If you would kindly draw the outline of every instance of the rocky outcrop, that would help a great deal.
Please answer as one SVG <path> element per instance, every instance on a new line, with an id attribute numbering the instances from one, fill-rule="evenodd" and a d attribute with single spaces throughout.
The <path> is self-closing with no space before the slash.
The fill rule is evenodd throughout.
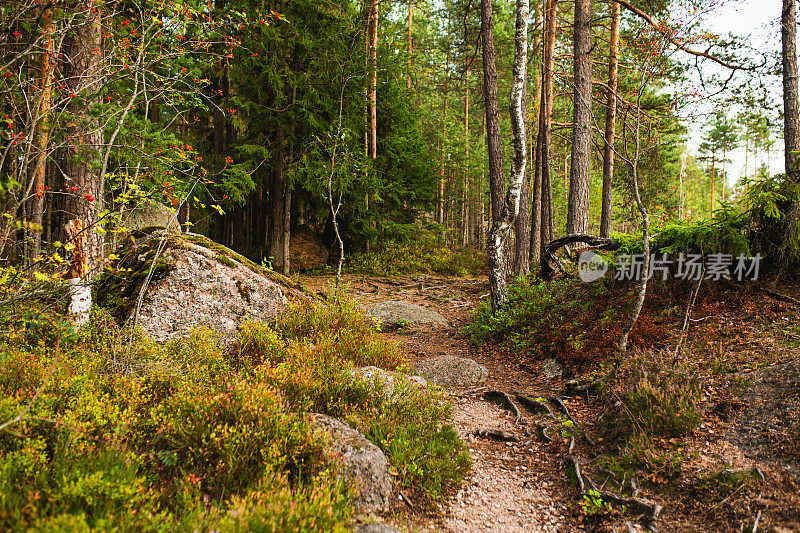
<path id="1" fill-rule="evenodd" d="M 120 258 L 112 262 L 96 285 L 96 301 L 111 309 L 119 321 L 131 323 L 131 318 L 135 315 L 139 296 L 144 287 L 144 294 L 136 322 L 138 328 L 158 342 L 164 342 L 187 336 L 193 328 L 206 327 L 214 331 L 223 345 L 229 344 L 236 339 L 238 325 L 245 320 L 272 321 L 287 304 L 287 296 L 308 296 L 302 287 L 285 277 L 257 266 L 238 254 L 200 235 L 179 233 L 166 230 L 153 230 L 148 233 L 133 232 L 117 253 Z"/>
<path id="2" fill-rule="evenodd" d="M 442 315 L 437 312 L 409 302 L 403 301 L 388 301 L 379 303 L 368 310 L 368 314 L 386 325 L 398 327 L 406 325 L 418 327 L 422 326 L 443 327 L 447 327 L 447 321 Z"/>
<path id="3" fill-rule="evenodd" d="M 350 371 L 353 378 L 364 382 L 372 386 L 381 386 L 382 392 L 386 397 L 391 398 L 395 395 L 395 383 L 398 381 L 405 381 L 415 386 L 423 388 L 427 387 L 427 382 L 422 376 L 406 376 L 401 374 L 397 374 L 374 366 L 366 366 L 368 367 L 355 368 Z"/>
<path id="4" fill-rule="evenodd" d="M 329 251 L 320 238 L 312 229 L 305 225 L 299 227 L 296 231 L 292 233 L 290 241 L 290 264 L 292 269 L 300 271 L 310 271 L 325 266 L 329 258 Z"/>
<path id="5" fill-rule="evenodd" d="M 327 450 L 339 467 L 341 479 L 347 484 L 353 507 L 360 512 L 383 512 L 389 510 L 393 485 L 387 458 L 381 450 L 361 433 L 342 421 L 322 414 L 310 414 L 311 420 L 314 425 L 327 434 L 330 440 Z"/>
<path id="6" fill-rule="evenodd" d="M 471 359 L 452 356 L 441 356 L 428 359 L 417 364 L 415 370 L 435 385 L 444 386 L 466 387 L 481 384 L 488 378 L 488 369 Z"/>

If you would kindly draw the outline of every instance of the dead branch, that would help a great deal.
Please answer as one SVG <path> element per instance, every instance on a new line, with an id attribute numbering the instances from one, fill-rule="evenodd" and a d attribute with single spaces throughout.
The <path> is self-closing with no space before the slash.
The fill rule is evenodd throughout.
<path id="1" fill-rule="evenodd" d="M 571 234 L 556 239 L 547 244 L 542 254 L 540 262 L 541 272 L 542 279 L 550 279 L 557 270 L 562 270 L 553 257 L 556 251 L 563 246 L 578 243 L 584 243 L 592 248 L 611 251 L 616 250 L 621 246 L 621 243 L 613 239 L 600 237 L 584 234 Z"/>

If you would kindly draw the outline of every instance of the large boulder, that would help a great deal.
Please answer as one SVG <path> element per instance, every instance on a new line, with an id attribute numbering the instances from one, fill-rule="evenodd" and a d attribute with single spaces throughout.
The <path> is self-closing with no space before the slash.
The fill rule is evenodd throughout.
<path id="1" fill-rule="evenodd" d="M 368 310 L 368 315 L 372 316 L 384 324 L 392 326 L 401 326 L 408 325 L 417 327 L 422 326 L 430 326 L 434 327 L 441 326 L 446 327 L 448 323 L 442 315 L 437 312 L 409 302 L 403 301 L 385 301 L 377 304 Z"/>
<path id="2" fill-rule="evenodd" d="M 308 271 L 325 266 L 329 258 L 329 251 L 320 238 L 312 229 L 305 225 L 299 227 L 296 231 L 292 233 L 290 241 L 290 262 L 291 268 L 300 271 Z"/>
<path id="3" fill-rule="evenodd" d="M 181 230 L 177 216 L 176 210 L 158 202 L 144 203 L 135 207 L 129 208 L 122 212 L 121 224 L 128 230 L 138 230 L 151 227 L 161 227 L 176 230 Z"/>
<path id="4" fill-rule="evenodd" d="M 389 510 L 393 484 L 388 461 L 384 453 L 361 433 L 342 421 L 322 414 L 310 414 L 312 423 L 329 436 L 328 453 L 333 456 L 340 469 L 340 477 L 349 487 L 352 506 L 359 512 L 384 512 Z"/>
<path id="5" fill-rule="evenodd" d="M 142 232 L 132 232 L 117 253 L 119 258 L 111 263 L 96 285 L 96 301 L 111 310 L 121 322 L 128 321 L 135 313 L 140 293 L 144 286 L 144 295 L 135 325 L 159 343 L 188 336 L 195 327 L 206 327 L 214 331 L 224 346 L 236 340 L 238 325 L 245 320 L 273 321 L 287 303 L 287 295 L 308 297 L 302 286 L 276 273 L 262 268 L 236 253 L 200 235 L 180 233 L 162 229 Z"/>
<path id="6" fill-rule="evenodd" d="M 441 386 L 469 387 L 483 383 L 488 377 L 488 369 L 471 359 L 452 356 L 441 356 L 431 358 L 418 363 L 415 369 L 432 383 Z"/>

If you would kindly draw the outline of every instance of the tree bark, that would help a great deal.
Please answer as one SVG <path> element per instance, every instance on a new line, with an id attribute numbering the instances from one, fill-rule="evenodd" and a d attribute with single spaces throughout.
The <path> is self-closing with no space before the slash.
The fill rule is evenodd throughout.
<path id="1" fill-rule="evenodd" d="M 588 227 L 589 213 L 590 165 L 591 153 L 591 102 L 592 80 L 590 54 L 591 38 L 590 15 L 590 0 L 575 0 L 573 41 L 574 49 L 574 67 L 573 120 L 570 178 L 567 220 L 567 234 L 585 233 Z"/>
<path id="2" fill-rule="evenodd" d="M 798 241 L 800 237 L 800 172 L 798 168 L 798 151 L 800 151 L 800 101 L 798 95 L 798 72 L 796 42 L 796 0 L 784 0 L 783 5 L 781 22 L 782 34 L 782 48 L 784 99 L 784 153 L 787 178 L 794 184 L 794 200 L 787 217 L 787 230 L 779 251 L 780 258 L 783 262 L 782 273 L 786 273 L 791 260 L 792 250 L 797 254 Z"/>
<path id="3" fill-rule="evenodd" d="M 411 65 L 412 61 L 412 34 L 413 12 L 414 5 L 413 0 L 409 0 L 408 11 L 407 43 L 407 53 L 408 57 L 407 62 L 407 89 L 411 89 L 412 85 L 412 69 Z"/>
<path id="4" fill-rule="evenodd" d="M 618 51 L 620 20 L 620 5 L 613 0 L 609 0 L 612 18 L 609 51 L 609 70 L 606 109 L 605 136 L 603 162 L 603 182 L 600 233 L 601 237 L 609 237 L 611 232 L 612 208 L 612 193 L 614 162 L 615 127 L 617 106 L 616 95 L 618 84 Z"/>
<path id="5" fill-rule="evenodd" d="M 533 210 L 531 224 L 530 265 L 537 265 L 544 245 L 552 239 L 552 228 L 550 164 L 550 151 L 552 131 L 552 116 L 554 95 L 553 90 L 554 80 L 553 76 L 558 0 L 546 0 L 545 21 L 543 44 L 542 73 L 542 94 L 539 111 L 533 186 Z"/>
<path id="6" fill-rule="evenodd" d="M 469 199 L 470 195 L 469 186 L 469 177 L 470 173 L 469 162 L 469 149 L 470 145 L 469 136 L 469 112 L 470 90 L 469 82 L 470 74 L 470 69 L 468 65 L 465 71 L 465 89 L 464 112 L 465 158 L 463 185 L 463 193 L 461 210 L 462 226 L 461 244 L 465 247 L 468 243 L 469 231 Z"/>
<path id="7" fill-rule="evenodd" d="M 448 104 L 449 82 L 450 49 L 448 45 L 446 57 L 444 92 L 444 109 L 442 123 L 442 157 L 440 173 L 439 189 L 438 221 L 443 227 L 446 221 L 445 214 L 445 201 L 444 197 L 445 193 L 447 153 L 447 122 Z M 447 233 L 443 228 L 443 236 Z"/>
<path id="8" fill-rule="evenodd" d="M 99 4 L 90 0 L 85 5 L 85 10 L 79 14 L 79 22 L 65 44 L 64 84 L 68 102 L 66 108 L 71 117 L 70 124 L 66 129 L 67 153 L 62 168 L 65 175 L 65 192 L 64 201 L 65 219 L 79 219 L 83 223 L 85 253 L 89 270 L 88 276 L 92 278 L 100 272 L 105 259 L 105 242 L 102 232 L 94 230 L 103 209 L 104 183 L 97 168 L 103 139 L 101 127 L 97 119 L 91 116 L 93 100 L 102 82 L 102 73 L 100 67 L 101 49 L 101 14 Z"/>
<path id="9" fill-rule="evenodd" d="M 286 162 L 286 141 L 284 131 L 279 127 L 276 135 L 277 145 L 273 153 L 273 164 L 274 168 L 269 182 L 269 223 L 268 227 L 269 253 L 274 270 L 288 275 L 290 271 L 289 250 L 290 240 L 291 190 L 285 174 Z"/>
<path id="10" fill-rule="evenodd" d="M 374 160 L 377 156 L 377 67 L 378 25 L 378 4 L 377 0 L 371 0 L 370 12 L 369 17 L 370 22 L 369 29 L 369 58 L 370 64 L 369 87 L 369 157 Z"/>
<path id="11" fill-rule="evenodd" d="M 531 197 L 535 199 L 537 195 L 533 188 L 535 184 L 531 182 L 531 176 L 536 174 L 536 156 L 534 146 L 538 147 L 538 143 L 534 141 L 533 134 L 534 128 L 531 126 L 528 167 L 520 199 L 520 211 L 514 222 L 515 242 L 514 271 L 515 276 L 522 276 L 528 274 L 531 269 L 530 255 L 531 239 L 531 212 L 537 213 L 541 217 L 541 180 L 539 180 L 538 206 L 529 206 Z M 542 84 L 541 70 L 536 69 L 535 84 L 532 109 L 533 115 L 532 121 L 527 120 L 528 114 L 528 106 L 526 101 L 526 124 L 535 124 L 538 138 L 539 110 L 541 100 Z M 535 32 L 532 49 L 537 51 L 541 43 L 540 32 Z M 542 8 L 537 5 L 536 10 L 536 27 L 541 26 L 542 18 Z"/>
<path id="12" fill-rule="evenodd" d="M 36 154 L 33 168 L 34 196 L 32 203 L 32 221 L 36 227 L 32 231 L 31 247 L 29 258 L 31 264 L 35 263 L 39 255 L 41 246 L 44 217 L 46 160 L 47 160 L 50 128 L 50 111 L 52 103 L 52 93 L 53 75 L 55 67 L 55 54 L 53 36 L 53 10 L 48 8 L 42 14 L 43 51 L 39 66 L 40 76 L 39 80 L 37 113 L 35 127 Z"/>
<path id="13" fill-rule="evenodd" d="M 491 0 L 482 0 L 481 7 L 483 52 L 487 129 L 493 209 L 493 222 L 489 237 L 490 292 L 492 309 L 495 313 L 504 307 L 508 299 L 508 291 L 505 278 L 503 250 L 514 220 L 519 211 L 520 193 L 525 177 L 527 152 L 524 102 L 527 61 L 528 0 L 516 0 L 515 47 L 510 105 L 514 149 L 512 175 L 504 201 L 498 201 L 499 209 L 494 209 L 497 189 L 503 185 L 500 162 L 499 125 L 492 12 Z"/>

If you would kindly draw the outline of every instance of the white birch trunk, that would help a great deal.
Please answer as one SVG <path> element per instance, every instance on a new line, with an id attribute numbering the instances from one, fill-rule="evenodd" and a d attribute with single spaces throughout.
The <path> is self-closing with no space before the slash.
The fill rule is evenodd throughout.
<path id="1" fill-rule="evenodd" d="M 520 195 L 527 167 L 526 130 L 524 111 L 523 106 L 527 65 L 528 32 L 529 0 L 516 0 L 515 51 L 513 69 L 513 77 L 510 100 L 510 109 L 514 151 L 511 177 L 500 216 L 493 224 L 489 236 L 489 256 L 491 300 L 493 313 L 499 311 L 508 301 L 508 291 L 505 276 L 504 246 L 520 207 Z"/>

